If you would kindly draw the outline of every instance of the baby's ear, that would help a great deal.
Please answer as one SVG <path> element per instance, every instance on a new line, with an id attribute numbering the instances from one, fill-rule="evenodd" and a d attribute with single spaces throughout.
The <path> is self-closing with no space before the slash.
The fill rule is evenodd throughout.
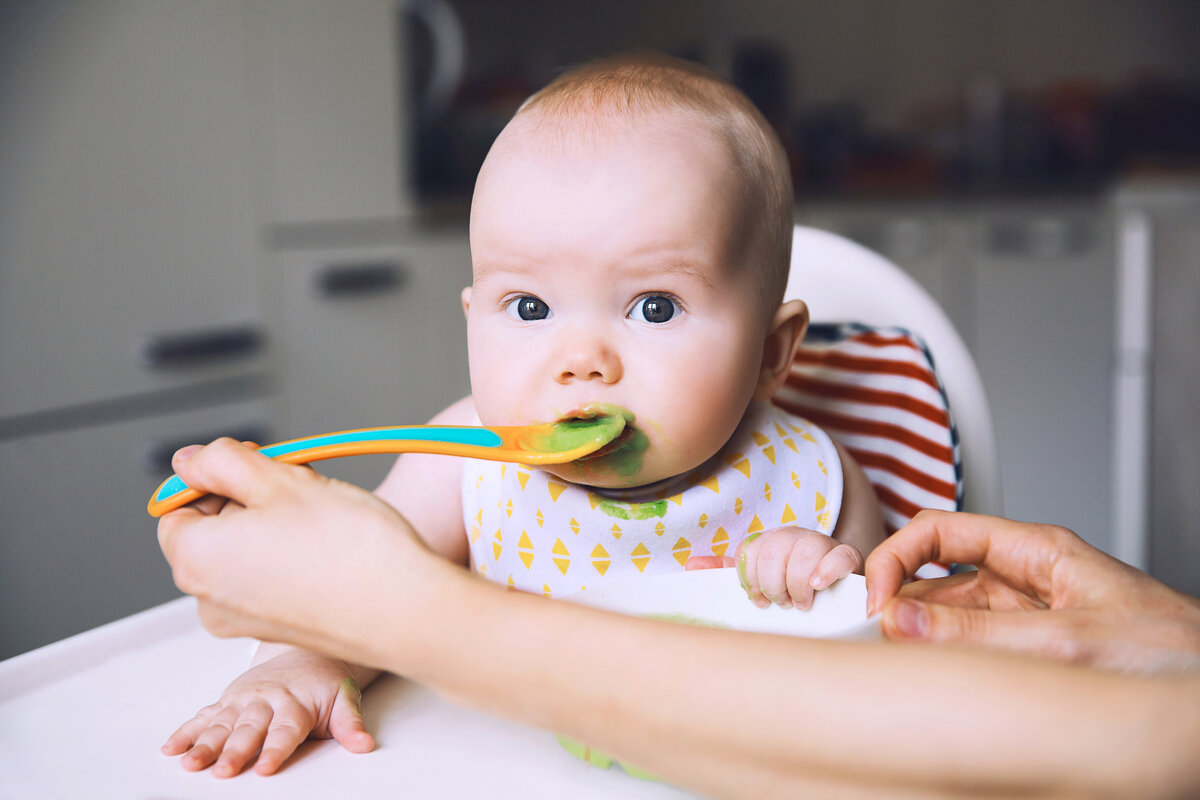
<path id="1" fill-rule="evenodd" d="M 763 346 L 762 366 L 753 400 L 760 401 L 769 400 L 785 382 L 798 349 L 803 339 L 809 323 L 809 314 L 806 304 L 799 300 L 791 300 L 781 305 L 776 311 Z"/>
<path id="2" fill-rule="evenodd" d="M 471 286 L 466 286 L 461 293 L 461 301 L 463 310 L 465 316 L 469 311 L 470 302 L 471 296 Z"/>

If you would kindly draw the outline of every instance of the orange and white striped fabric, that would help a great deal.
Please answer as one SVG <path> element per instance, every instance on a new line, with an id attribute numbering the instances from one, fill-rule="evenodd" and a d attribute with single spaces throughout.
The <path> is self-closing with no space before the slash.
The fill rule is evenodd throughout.
<path id="1" fill-rule="evenodd" d="M 828 323 L 811 325 L 787 381 L 772 401 L 783 409 L 818 424 L 853 455 L 874 486 L 891 533 L 905 524 L 921 509 L 961 510 L 963 494 L 961 452 L 948 401 L 927 347 L 913 333 L 899 327 L 872 327 L 854 323 Z"/>

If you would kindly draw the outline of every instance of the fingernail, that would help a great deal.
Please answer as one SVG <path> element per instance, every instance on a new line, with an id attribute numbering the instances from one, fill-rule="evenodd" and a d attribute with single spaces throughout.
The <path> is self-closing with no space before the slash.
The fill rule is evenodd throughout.
<path id="1" fill-rule="evenodd" d="M 898 600 L 893 613 L 893 622 L 900 633 L 909 638 L 918 639 L 923 639 L 927 637 L 929 629 L 929 617 L 927 609 L 922 604 L 908 600 Z"/>
<path id="2" fill-rule="evenodd" d="M 819 590 L 825 588 L 823 580 L 821 576 L 813 576 L 810 582 L 810 586 L 815 589 Z"/>
<path id="3" fill-rule="evenodd" d="M 867 590 L 866 611 L 868 617 L 873 616 L 875 612 L 874 591 L 873 587 L 868 586 Z"/>
<path id="4" fill-rule="evenodd" d="M 193 444 L 182 448 L 175 453 L 174 459 L 181 462 L 188 459 L 196 452 L 201 449 L 201 445 Z"/>

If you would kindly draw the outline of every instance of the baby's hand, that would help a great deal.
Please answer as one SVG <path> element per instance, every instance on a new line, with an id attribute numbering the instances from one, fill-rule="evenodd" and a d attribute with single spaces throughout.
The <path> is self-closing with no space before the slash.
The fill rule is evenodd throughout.
<path id="1" fill-rule="evenodd" d="M 307 737 L 335 739 L 351 752 L 362 753 L 374 749 L 374 740 L 365 728 L 360 711 L 361 694 L 346 663 L 298 650 L 283 653 L 247 670 L 230 684 L 217 702 L 204 708 L 169 737 L 161 751 L 167 755 L 182 755 L 181 766 L 193 772 L 216 762 L 213 772 L 217 777 L 233 777 L 262 749 L 253 771 L 265 776 L 275 772 Z"/>
<path id="2" fill-rule="evenodd" d="M 823 589 L 845 576 L 863 568 L 863 555 L 852 545 L 841 543 L 829 536 L 796 527 L 784 527 L 749 536 L 738 546 L 735 557 L 742 585 L 756 606 L 764 609 L 773 602 L 783 608 L 795 607 L 805 611 L 811 607 L 815 591 Z"/>

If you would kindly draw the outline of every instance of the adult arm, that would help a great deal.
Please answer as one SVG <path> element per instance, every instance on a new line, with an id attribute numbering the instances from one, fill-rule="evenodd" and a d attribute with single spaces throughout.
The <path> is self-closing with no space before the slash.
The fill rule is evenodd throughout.
<path id="1" fill-rule="evenodd" d="M 1030 653 L 1075 663 L 1129 671 L 1154 672 L 1200 669 L 1200 601 L 1172 589 L 1095 548 L 1066 528 L 961 513 L 923 512 L 868 556 L 866 567 L 870 604 L 883 609 L 883 631 L 892 640 L 972 644 Z M 932 559 L 978 566 L 978 570 L 941 579 L 921 581 L 901 587 L 920 565 Z M 898 600 L 884 603 L 899 593 Z"/>
<path id="2" fill-rule="evenodd" d="M 288 465 L 273 463 L 230 442 L 219 442 L 177 465 L 187 482 L 236 498 L 247 507 L 212 518 L 193 508 L 173 512 L 160 522 L 160 540 L 180 588 L 198 596 L 203 620 L 215 633 L 290 641 L 347 659 L 401 672 L 460 702 L 571 735 L 684 785 L 718 796 L 791 796 L 803 791 L 824 796 L 1023 796 L 1091 795 L 1186 796 L 1200 790 L 1200 767 L 1193 753 L 1200 734 L 1200 677 L 1192 674 L 1161 678 L 1124 676 L 972 650 L 772 637 L 623 617 L 497 588 L 429 552 L 395 511 L 369 494 Z M 295 589 L 314 568 L 342 590 L 316 598 Z M 285 561 L 265 577 L 254 563 L 282 551 Z"/>

